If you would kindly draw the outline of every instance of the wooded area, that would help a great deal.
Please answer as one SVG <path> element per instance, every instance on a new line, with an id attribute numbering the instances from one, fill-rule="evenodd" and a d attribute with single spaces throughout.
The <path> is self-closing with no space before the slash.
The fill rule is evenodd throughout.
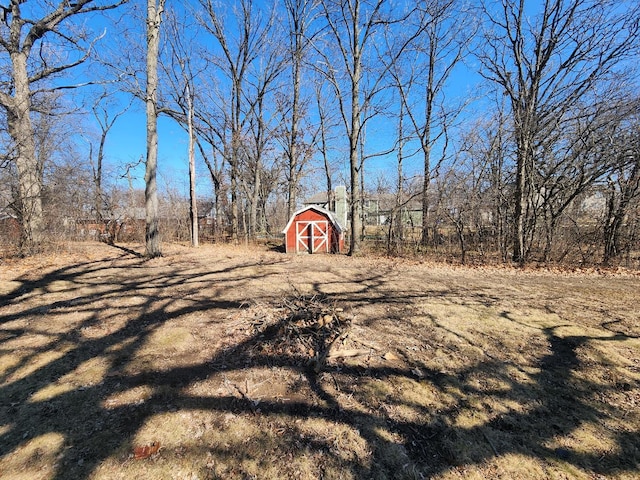
<path id="1" fill-rule="evenodd" d="M 161 256 L 161 241 L 252 241 L 277 235 L 305 197 L 323 190 L 330 205 L 336 185 L 348 185 L 350 254 L 374 247 L 394 255 L 417 254 L 453 256 L 462 262 L 493 262 L 639 265 L 640 207 L 640 91 L 638 83 L 640 8 L 637 2 L 602 0 L 493 1 L 285 0 L 279 2 L 190 0 L 185 2 L 80 0 L 11 0 L 0 8 L 0 243 L 25 256 L 42 250 L 49 242 L 95 236 L 106 241 L 146 241 L 146 256 Z M 104 152 L 114 127 L 137 105 L 147 107 L 147 146 L 145 192 L 131 179 L 136 163 L 119 164 Z M 189 165 L 189 176 L 163 188 L 157 186 L 158 141 L 157 117 L 174 120 L 190 139 L 183 155 Z M 367 222 L 366 204 L 380 197 L 390 198 L 383 222 Z M 178 191 L 181 181 L 190 184 L 188 196 Z M 206 195 L 198 185 L 212 185 Z"/>

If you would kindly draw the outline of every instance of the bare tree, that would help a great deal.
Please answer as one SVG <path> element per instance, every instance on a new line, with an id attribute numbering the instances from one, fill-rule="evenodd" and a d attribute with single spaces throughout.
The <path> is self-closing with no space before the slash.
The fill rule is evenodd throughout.
<path id="1" fill-rule="evenodd" d="M 637 52 L 637 40 L 640 26 L 637 22 L 639 7 L 628 2 L 621 8 L 620 3 L 603 0 L 546 0 L 534 16 L 530 15 L 530 6 L 524 0 L 502 0 L 498 5 L 485 3 L 483 10 L 488 23 L 484 34 L 483 49 L 479 56 L 483 66 L 482 75 L 496 84 L 509 99 L 514 122 L 514 136 L 517 149 L 514 206 L 513 260 L 522 263 L 528 259 L 531 237 L 531 201 L 536 195 L 531 180 L 536 162 L 543 162 L 542 141 L 565 120 L 571 110 L 586 92 L 607 81 L 610 74 L 627 58 Z"/>
<path id="2" fill-rule="evenodd" d="M 422 234 L 421 243 L 426 246 L 429 236 L 429 187 L 434 175 L 446 158 L 444 145 L 436 158 L 435 148 L 445 137 L 445 133 L 464 105 L 447 104 L 445 97 L 446 88 L 455 68 L 461 61 L 475 32 L 471 16 L 463 3 L 457 0 L 429 0 L 419 3 L 419 36 L 414 44 L 410 46 L 411 60 L 398 61 L 388 67 L 392 76 L 413 136 L 417 141 L 422 157 L 423 174 L 422 195 Z M 387 34 L 387 38 L 394 38 L 398 33 L 391 29 Z"/>
<path id="3" fill-rule="evenodd" d="M 299 184 L 306 158 L 304 145 L 301 140 L 301 124 L 304 118 L 304 108 L 302 94 L 302 76 L 305 59 L 313 32 L 310 32 L 310 25 L 313 20 L 317 1 L 313 0 L 285 0 L 284 5 L 287 17 L 289 30 L 289 51 L 291 75 L 291 94 L 288 126 L 285 144 L 285 152 L 288 162 L 288 196 L 287 203 L 288 217 L 292 216 L 296 208 Z"/>
<path id="4" fill-rule="evenodd" d="M 85 62 L 88 58 L 96 39 L 88 42 L 86 33 L 80 33 L 70 25 L 71 19 L 84 14 L 108 10 L 122 4 L 124 0 L 115 3 L 86 0 L 50 2 L 40 2 L 39 7 L 17 0 L 11 0 L 9 6 L 4 9 L 4 25 L 0 32 L 0 47 L 9 60 L 6 76 L 0 80 L 0 104 L 7 114 L 8 131 L 15 148 L 15 160 L 18 176 L 22 230 L 21 251 L 25 253 L 38 249 L 43 239 L 44 225 L 42 202 L 42 170 L 36 156 L 36 147 L 31 116 L 34 106 L 32 102 L 39 89 L 34 90 L 34 85 L 41 85 L 45 81 Z M 66 49 L 69 55 L 57 56 L 53 51 Z M 56 86 L 48 89 L 70 88 L 68 86 Z"/>
<path id="5" fill-rule="evenodd" d="M 327 205 L 331 211 L 335 208 L 335 198 L 333 183 L 333 174 L 334 166 L 330 160 L 331 145 L 335 144 L 335 139 L 332 135 L 333 128 L 337 126 L 337 122 L 330 96 L 325 93 L 326 84 L 324 75 L 315 74 L 314 79 L 314 96 L 318 122 L 317 135 L 318 149 L 322 162 L 322 169 L 324 173 L 327 197 Z"/>
<path id="6" fill-rule="evenodd" d="M 406 159 L 405 148 L 408 138 L 405 126 L 406 116 L 407 116 L 405 99 L 402 98 L 401 86 L 397 85 L 400 96 L 397 129 L 397 150 L 395 199 L 395 203 L 388 219 L 387 251 L 391 254 L 391 248 L 393 244 L 396 253 L 401 253 L 404 240 L 404 222 L 402 210 L 405 200 L 406 193 L 404 188 L 405 178 L 403 166 Z"/>
<path id="7" fill-rule="evenodd" d="M 325 55 L 324 65 L 327 70 L 328 78 L 335 91 L 349 142 L 350 188 L 350 208 L 351 212 L 350 239 L 350 254 L 357 254 L 360 249 L 360 234 L 362 227 L 362 208 L 360 192 L 359 173 L 360 159 L 358 153 L 362 124 L 361 90 L 362 86 L 363 51 L 369 44 L 376 26 L 381 19 L 380 12 L 384 3 L 382 0 L 377 0 L 372 6 L 360 0 L 348 2 L 325 0 L 321 3 L 332 35 L 332 40 L 337 43 L 340 57 L 348 77 L 350 92 L 348 96 L 342 93 L 340 81 L 329 57 Z M 363 2 L 367 8 L 363 12 Z"/>
<path id="8" fill-rule="evenodd" d="M 166 96 L 171 99 L 173 105 L 165 105 L 163 110 L 186 129 L 188 137 L 189 192 L 190 237 L 192 246 L 197 247 L 199 243 L 198 209 L 196 191 L 196 170 L 195 147 L 197 142 L 195 121 L 196 111 L 196 84 L 198 77 L 205 69 L 205 64 L 198 65 L 196 60 L 199 56 L 196 49 L 195 37 L 186 33 L 194 30 L 193 25 L 189 25 L 187 17 L 180 18 L 177 10 L 170 10 L 168 19 L 164 21 L 167 25 L 167 43 L 170 51 L 168 60 L 161 65 L 170 91 Z"/>
<path id="9" fill-rule="evenodd" d="M 100 130 L 95 162 L 93 158 L 93 143 L 90 143 L 90 147 L 89 156 L 93 172 L 94 196 L 94 209 L 95 219 L 99 224 L 103 219 L 103 211 L 105 203 L 105 196 L 103 190 L 103 168 L 105 156 L 105 146 L 108 135 L 118 119 L 130 108 L 131 102 L 122 108 L 113 113 L 109 109 L 111 102 L 107 90 L 103 90 L 96 98 L 91 108 L 93 116 L 98 124 Z"/>
<path id="10" fill-rule="evenodd" d="M 245 97 L 248 109 L 246 114 L 248 121 L 244 147 L 247 171 L 245 177 L 244 188 L 246 192 L 249 211 L 247 230 L 250 239 L 255 239 L 256 233 L 264 228 L 264 214 L 265 194 L 273 190 L 275 186 L 266 184 L 263 177 L 269 169 L 264 168 L 269 152 L 274 156 L 273 148 L 277 130 L 274 124 L 278 119 L 278 109 L 273 95 L 282 87 L 276 83 L 281 75 L 288 60 L 287 55 L 283 55 L 281 43 L 284 39 L 278 34 L 274 9 L 262 24 L 261 37 L 258 50 L 258 61 L 250 67 Z"/>
<path id="11" fill-rule="evenodd" d="M 187 126 L 188 140 L 189 176 L 190 220 L 190 230 L 191 244 L 194 248 L 199 246 L 199 231 L 196 186 L 195 146 L 194 115 L 194 99 L 192 91 L 193 87 L 190 85 L 185 72 L 185 96 L 187 104 Z"/>
<path id="12" fill-rule="evenodd" d="M 375 43 L 389 25 L 398 25 L 410 18 L 414 10 L 398 12 L 389 1 L 381 0 L 368 1 L 364 0 L 321 0 L 322 10 L 328 29 L 328 40 L 337 50 L 335 59 L 327 52 L 334 51 L 317 44 L 316 52 L 320 59 L 319 70 L 324 73 L 336 96 L 343 125 L 348 138 L 349 153 L 350 211 L 350 255 L 357 254 L 360 250 L 362 225 L 361 171 L 364 160 L 362 154 L 364 128 L 366 124 L 378 111 L 372 105 L 384 89 L 389 66 L 394 64 L 417 35 L 418 31 L 413 31 L 409 34 L 398 35 L 398 41 L 385 51 L 383 43 Z M 366 61 L 373 56 L 387 57 L 384 62 L 379 59 Z M 380 64 L 378 69 L 374 66 L 374 62 Z"/>
<path id="13" fill-rule="evenodd" d="M 238 242 L 239 224 L 239 208 L 238 201 L 240 174 L 239 170 L 242 153 L 242 143 L 248 119 L 245 95 L 250 65 L 259 57 L 260 46 L 268 41 L 265 34 L 268 30 L 268 23 L 263 23 L 257 7 L 249 0 L 240 0 L 224 8 L 211 0 L 199 0 L 205 12 L 200 20 L 201 26 L 213 37 L 219 48 L 209 54 L 211 64 L 220 71 L 228 82 L 228 94 L 219 107 L 226 110 L 223 114 L 223 124 L 218 129 L 218 135 L 226 140 L 228 128 L 229 132 L 229 142 L 225 141 L 223 146 L 220 150 L 229 165 L 229 173 L 231 204 L 231 237 L 233 242 Z M 229 13 L 235 17 L 232 23 L 228 17 Z"/>
<path id="14" fill-rule="evenodd" d="M 204 75 L 209 63 L 205 61 L 203 65 L 197 69 L 198 86 L 193 85 L 192 94 L 194 98 L 194 140 L 207 169 L 212 183 L 214 196 L 212 212 L 214 217 L 213 231 L 214 237 L 218 238 L 223 232 L 225 212 L 224 208 L 227 204 L 227 195 L 229 187 L 225 181 L 225 159 L 229 157 L 229 151 L 230 143 L 227 137 L 230 123 L 228 106 L 224 99 L 224 95 L 219 91 L 216 79 Z"/>
<path id="15" fill-rule="evenodd" d="M 218 141 L 220 132 L 212 122 L 210 118 L 196 109 L 196 127 L 198 135 L 195 138 L 196 144 L 209 173 L 213 186 L 214 193 L 213 210 L 214 220 L 213 231 L 215 238 L 221 233 L 220 228 L 220 219 L 222 215 L 222 208 L 225 186 L 223 182 L 224 174 L 224 165 L 222 160 L 223 156 L 218 154 L 220 146 Z M 205 148 L 208 143 L 209 149 Z"/>
<path id="16" fill-rule="evenodd" d="M 624 147 L 617 145 L 613 148 L 612 139 L 618 137 L 623 126 L 637 109 L 637 104 L 629 102 L 628 97 L 613 84 L 607 91 L 593 95 L 586 92 L 581 100 L 568 112 L 564 121 L 540 142 L 543 161 L 535 162 L 531 180 L 536 195 L 530 207 L 537 210 L 532 214 L 540 219 L 544 238 L 539 240 L 543 243 L 542 255 L 543 261 L 550 261 L 552 256 L 552 246 L 558 244 L 556 237 L 560 224 L 569 208 L 587 191 L 621 163 L 615 150 Z"/>
<path id="17" fill-rule="evenodd" d="M 610 139 L 613 140 L 606 146 L 612 149 L 616 160 L 616 164 L 607 177 L 607 196 L 606 211 L 604 219 L 604 246 L 603 263 L 608 264 L 622 254 L 622 240 L 625 224 L 632 224 L 639 219 L 630 219 L 630 212 L 634 204 L 640 197 L 640 131 L 637 112 L 638 102 L 631 102 L 634 107 L 634 114 L 623 122 L 623 129 Z"/>
<path id="18" fill-rule="evenodd" d="M 512 165 L 513 150 L 509 135 L 511 124 L 506 117 L 503 95 L 499 95 L 492 112 L 488 113 L 488 117 L 478 119 L 464 135 L 462 149 L 464 153 L 463 160 L 485 166 L 475 170 L 483 175 L 482 181 L 484 185 L 482 191 L 481 205 L 485 210 L 484 214 L 487 218 L 487 235 L 493 242 L 491 249 L 499 253 L 501 261 L 506 262 L 508 258 L 508 241 L 511 235 L 509 227 L 512 209 L 511 205 Z"/>

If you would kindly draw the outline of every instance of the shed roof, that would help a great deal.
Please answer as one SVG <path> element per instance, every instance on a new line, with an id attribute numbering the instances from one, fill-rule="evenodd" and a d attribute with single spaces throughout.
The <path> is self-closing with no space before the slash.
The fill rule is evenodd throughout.
<path id="1" fill-rule="evenodd" d="M 286 233 L 291 226 L 297 216 L 305 211 L 309 210 L 313 210 L 323 215 L 327 216 L 336 227 L 339 233 L 343 233 L 343 228 L 338 221 L 334 213 L 321 207 L 310 205 L 299 209 L 293 213 L 287 224 L 281 233 Z"/>

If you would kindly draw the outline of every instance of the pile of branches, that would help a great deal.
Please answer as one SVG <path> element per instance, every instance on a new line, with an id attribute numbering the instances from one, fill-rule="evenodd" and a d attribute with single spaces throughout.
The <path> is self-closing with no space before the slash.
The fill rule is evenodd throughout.
<path id="1" fill-rule="evenodd" d="M 259 355 L 274 356 L 290 360 L 293 364 L 310 367 L 318 371 L 322 369 L 333 346 L 342 343 L 348 335 L 351 322 L 351 318 L 344 314 L 344 310 L 338 307 L 325 296 L 319 295 L 311 296 L 297 296 L 289 298 L 283 300 L 280 310 L 282 314 L 279 320 L 274 323 L 270 323 L 264 318 L 256 320 L 253 324 L 254 329 L 259 332 L 257 348 Z"/>

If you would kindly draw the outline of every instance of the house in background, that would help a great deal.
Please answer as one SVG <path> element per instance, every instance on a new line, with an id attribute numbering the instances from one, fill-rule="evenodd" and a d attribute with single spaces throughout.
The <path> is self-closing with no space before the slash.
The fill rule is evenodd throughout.
<path id="1" fill-rule="evenodd" d="M 337 186 L 330 196 L 328 196 L 326 191 L 318 193 L 310 197 L 303 202 L 305 207 L 314 206 L 332 212 L 335 218 L 344 230 L 348 228 L 348 205 L 346 187 L 344 186 Z"/>
<path id="2" fill-rule="evenodd" d="M 394 194 L 389 194 L 384 193 L 365 198 L 363 205 L 364 219 L 365 225 L 388 225 L 393 218 L 401 219 L 402 224 L 417 227 L 422 226 L 422 205 L 420 199 L 416 198 L 407 200 L 398 205 L 398 197 Z"/>
<path id="3" fill-rule="evenodd" d="M 363 200 L 363 216 L 364 224 L 376 226 L 386 225 L 393 216 L 401 215 L 402 221 L 406 225 L 422 226 L 422 206 L 419 199 L 414 199 L 406 202 L 401 206 L 397 208 L 397 197 L 392 194 L 365 194 Z M 345 186 L 338 186 L 333 193 L 333 198 L 327 198 L 327 192 L 317 193 L 304 201 L 304 206 L 315 206 L 333 212 L 338 220 L 345 229 L 349 229 L 349 203 Z"/>

